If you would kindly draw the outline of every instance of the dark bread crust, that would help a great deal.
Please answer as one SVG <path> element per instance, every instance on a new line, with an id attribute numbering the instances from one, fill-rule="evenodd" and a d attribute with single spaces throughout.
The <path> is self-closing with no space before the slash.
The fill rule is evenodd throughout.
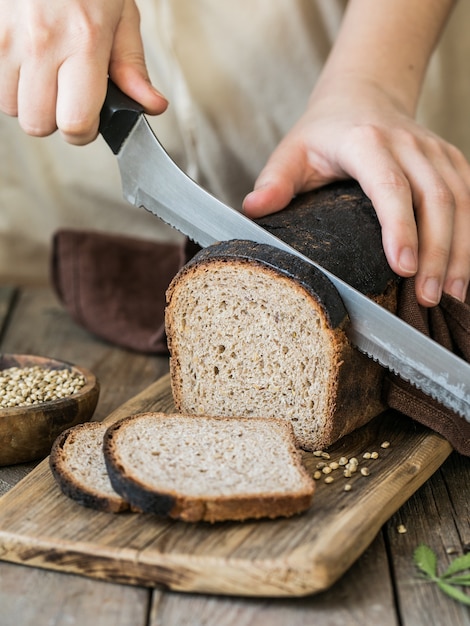
<path id="1" fill-rule="evenodd" d="M 105 428 L 100 422 L 88 422 L 70 428 L 59 435 L 55 441 L 52 447 L 49 459 L 49 463 L 51 471 L 62 492 L 68 497 L 85 507 L 111 513 L 117 513 L 128 511 L 130 507 L 128 502 L 124 500 L 116 493 L 116 497 L 107 497 L 94 490 L 91 484 L 87 490 L 81 486 L 70 472 L 67 461 L 67 454 L 65 447 L 67 443 L 73 443 L 73 439 L 78 430 L 82 430 L 99 429 L 105 432 Z"/>
<path id="2" fill-rule="evenodd" d="M 206 497 L 197 497 L 173 491 L 165 491 L 159 492 L 140 481 L 137 477 L 133 476 L 130 468 L 123 467 L 119 454 L 119 433 L 125 433 L 126 428 L 132 428 L 133 421 L 151 416 L 157 419 L 177 419 L 188 416 L 177 414 L 145 413 L 129 416 L 110 426 L 104 436 L 103 448 L 109 477 L 114 488 L 134 507 L 143 512 L 156 514 L 187 522 L 202 522 L 243 521 L 250 519 L 288 517 L 304 512 L 311 505 L 315 486 L 302 464 L 300 455 L 294 445 L 292 449 L 296 464 L 305 477 L 303 491 L 291 494 L 279 495 L 264 494 L 260 495 L 233 495 Z M 286 437 L 292 435 L 291 425 L 281 420 L 271 419 L 286 430 Z M 233 418 L 203 417 L 199 416 L 194 419 L 225 420 Z M 247 421 L 259 418 L 246 418 Z"/>
<path id="3" fill-rule="evenodd" d="M 314 266 L 307 263 L 300 258 L 287 252 L 269 245 L 242 240 L 232 240 L 214 244 L 198 252 L 182 269 L 178 275 L 178 282 L 187 273 L 193 269 L 212 263 L 240 263 L 244 262 L 266 268 L 292 279 L 314 297 L 317 303 L 322 308 L 331 328 L 343 327 L 348 321 L 348 315 L 343 303 L 336 289 L 329 279 L 319 270 Z M 167 305 L 171 303 L 172 294 L 177 281 L 173 281 L 167 291 Z"/>
<path id="4" fill-rule="evenodd" d="M 384 293 L 399 280 L 388 264 L 382 246 L 380 225 L 372 204 L 356 182 L 352 181 L 334 183 L 314 191 L 297 196 L 284 210 L 256 220 L 258 224 L 301 252 L 355 288 L 371 298 L 382 298 Z"/>

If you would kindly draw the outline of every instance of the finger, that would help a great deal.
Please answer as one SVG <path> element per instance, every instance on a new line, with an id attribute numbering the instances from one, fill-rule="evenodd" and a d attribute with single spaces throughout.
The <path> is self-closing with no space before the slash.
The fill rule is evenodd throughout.
<path id="1" fill-rule="evenodd" d="M 16 65 L 10 65 L 7 61 L 1 62 L 0 77 L 0 110 L 7 115 L 15 117 L 18 115 L 18 93 L 19 71 Z"/>
<path id="2" fill-rule="evenodd" d="M 68 142 L 75 145 L 83 145 L 94 140 L 98 134 L 99 116 L 105 97 L 107 85 L 107 63 L 106 54 L 97 54 L 94 63 L 89 55 L 81 53 L 71 56 L 64 61 L 58 72 L 58 87 L 56 111 L 57 126 L 64 139 Z"/>
<path id="3" fill-rule="evenodd" d="M 109 73 L 114 82 L 128 95 L 142 105 L 147 113 L 154 115 L 162 113 L 168 107 L 168 101 L 151 83 L 146 66 L 143 45 L 140 33 L 140 16 L 135 3 L 127 3 L 115 33 L 109 65 Z"/>
<path id="4" fill-rule="evenodd" d="M 13 40 L 16 27 L 8 21 L 8 15 L 12 13 L 7 11 L 0 22 L 0 111 L 8 115 L 13 116 L 17 116 L 17 95 L 19 75 L 19 64 L 15 54 Z"/>
<path id="5" fill-rule="evenodd" d="M 244 200 L 242 210 L 249 216 L 253 218 L 259 217 L 282 210 L 290 201 L 294 194 L 294 187 L 291 180 L 286 177 L 283 172 L 270 169 L 268 170 L 263 170 L 255 185 L 254 190 L 247 195 Z"/>
<path id="6" fill-rule="evenodd" d="M 419 302 L 426 306 L 436 305 L 440 300 L 450 258 L 454 229 L 455 199 L 454 191 L 458 182 L 458 175 L 453 169 L 445 153 L 441 152 L 430 159 L 424 152 L 405 152 L 402 156 L 402 166 L 411 185 L 418 232 L 419 246 L 418 271 L 416 277 L 416 291 Z"/>
<path id="7" fill-rule="evenodd" d="M 465 301 L 470 279 L 470 248 L 469 244 L 470 222 L 470 207 L 467 196 L 464 205 L 464 210 L 459 210 L 460 201 L 457 199 L 457 206 L 451 251 L 451 254 L 444 284 L 443 291 L 462 301 Z"/>
<path id="8" fill-rule="evenodd" d="M 386 148 L 376 144 L 372 148 L 365 142 L 359 142 L 346 150 L 342 166 L 347 173 L 358 181 L 365 193 L 372 202 L 382 229 L 382 238 L 384 250 L 390 266 L 398 275 L 405 277 L 413 276 L 418 271 L 418 233 L 413 208 L 412 190 L 409 182 L 402 169 L 391 152 Z"/>
<path id="9" fill-rule="evenodd" d="M 417 218 L 419 245 L 419 267 L 415 282 L 418 299 L 424 306 L 435 306 L 440 300 L 450 255 L 452 241 L 454 206 L 454 201 L 449 189 L 441 181 L 429 180 L 429 184 L 426 190 L 415 191 L 415 206 Z"/>
<path id="10" fill-rule="evenodd" d="M 302 190 L 306 190 L 308 174 L 312 175 L 312 169 L 307 162 L 306 155 L 302 143 L 288 137 L 280 143 L 269 159 L 266 165 L 260 173 L 254 185 L 254 190 L 245 197 L 243 204 L 243 209 L 246 214 L 254 218 L 266 215 L 283 209 L 291 200 L 294 195 Z"/>
<path id="11" fill-rule="evenodd" d="M 463 155 L 453 147 L 449 147 L 451 159 L 450 167 L 447 176 L 449 186 L 452 188 L 455 200 L 454 224 L 449 261 L 444 286 L 444 291 L 462 301 L 466 298 L 470 276 L 470 247 L 469 243 L 470 235 L 470 166 Z"/>
<path id="12" fill-rule="evenodd" d="M 134 2 L 125 2 L 118 20 L 113 24 L 101 25 L 98 31 L 94 28 L 81 34 L 75 45 L 75 53 L 68 56 L 61 65 L 59 72 L 59 82 L 57 106 L 57 124 L 64 138 L 70 143 L 83 144 L 92 141 L 98 133 L 100 111 L 106 94 L 108 72 L 116 74 L 116 65 L 126 65 L 127 61 L 146 73 L 140 36 L 138 12 Z M 117 85 L 123 88 L 122 79 Z M 144 78 L 140 78 L 141 82 L 145 82 Z M 126 67 L 123 71 L 125 76 Z"/>
<path id="13" fill-rule="evenodd" d="M 44 61 L 37 63 L 34 57 L 24 62 L 19 72 L 17 110 L 19 124 L 26 133 L 33 136 L 46 136 L 51 134 L 57 129 L 55 108 L 57 93 L 56 69 L 52 61 L 48 62 Z"/>

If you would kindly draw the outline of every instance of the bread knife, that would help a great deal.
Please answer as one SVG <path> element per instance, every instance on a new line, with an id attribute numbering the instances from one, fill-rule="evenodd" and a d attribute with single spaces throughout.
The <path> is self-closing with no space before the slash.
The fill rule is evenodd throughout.
<path id="1" fill-rule="evenodd" d="M 224 204 L 196 183 L 175 164 L 156 137 L 147 120 L 140 105 L 128 97 L 109 80 L 106 99 L 101 112 L 100 132 L 117 158 L 121 175 L 124 198 L 133 205 L 144 208 L 204 247 L 219 241 L 239 239 L 272 245 L 298 256 L 324 273 L 337 289 L 348 312 L 351 323 L 348 338 L 358 349 L 466 420 L 470 422 L 470 364 L 446 349 L 376 303 L 236 210 Z"/>

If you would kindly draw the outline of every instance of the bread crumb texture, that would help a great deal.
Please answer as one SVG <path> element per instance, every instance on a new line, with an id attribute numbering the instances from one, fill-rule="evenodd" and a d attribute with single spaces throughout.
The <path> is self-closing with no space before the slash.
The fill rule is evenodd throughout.
<path id="1" fill-rule="evenodd" d="M 103 436 L 106 429 L 102 424 L 96 427 L 91 429 L 89 427 L 76 429 L 66 440 L 63 447 L 64 459 L 66 459 L 68 471 L 72 474 L 76 483 L 85 486 L 93 485 L 96 490 L 111 495 L 116 495 L 110 483 L 106 467 L 102 450 L 102 446 Z"/>
<path id="2" fill-rule="evenodd" d="M 230 496 L 276 495 L 281 494 L 312 493 L 315 485 L 302 465 L 289 424 L 278 420 L 250 419 L 223 419 L 192 416 L 153 414 L 140 414 L 124 421 L 114 429 L 108 442 L 115 465 L 135 482 L 161 493 L 181 493 L 187 496 L 208 498 Z"/>
<path id="3" fill-rule="evenodd" d="M 322 306 L 302 285 L 270 268 L 244 262 L 236 263 L 232 259 L 230 263 L 214 262 L 198 266 L 184 273 L 174 283 L 167 309 L 167 332 L 170 342 L 172 385 L 176 406 L 182 412 L 202 415 L 279 417 L 291 421 L 298 443 L 309 450 L 323 445 L 328 438 L 329 422 L 334 407 L 342 347 L 346 339 L 342 330 L 331 329 Z"/>

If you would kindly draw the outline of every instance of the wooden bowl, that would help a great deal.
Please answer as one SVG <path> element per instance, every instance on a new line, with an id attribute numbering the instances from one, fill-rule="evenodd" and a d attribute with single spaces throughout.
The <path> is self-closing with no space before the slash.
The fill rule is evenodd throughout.
<path id="1" fill-rule="evenodd" d="M 41 459 L 47 456 L 56 437 L 67 428 L 91 419 L 97 404 L 100 389 L 98 380 L 91 372 L 81 367 L 51 358 L 29 355 L 0 354 L 0 371 L 12 367 L 24 367 L 39 366 L 45 369 L 60 370 L 65 369 L 82 374 L 87 383 L 72 395 L 62 398 L 32 405 L 7 408 L 0 408 L 0 466 L 8 465 Z"/>

